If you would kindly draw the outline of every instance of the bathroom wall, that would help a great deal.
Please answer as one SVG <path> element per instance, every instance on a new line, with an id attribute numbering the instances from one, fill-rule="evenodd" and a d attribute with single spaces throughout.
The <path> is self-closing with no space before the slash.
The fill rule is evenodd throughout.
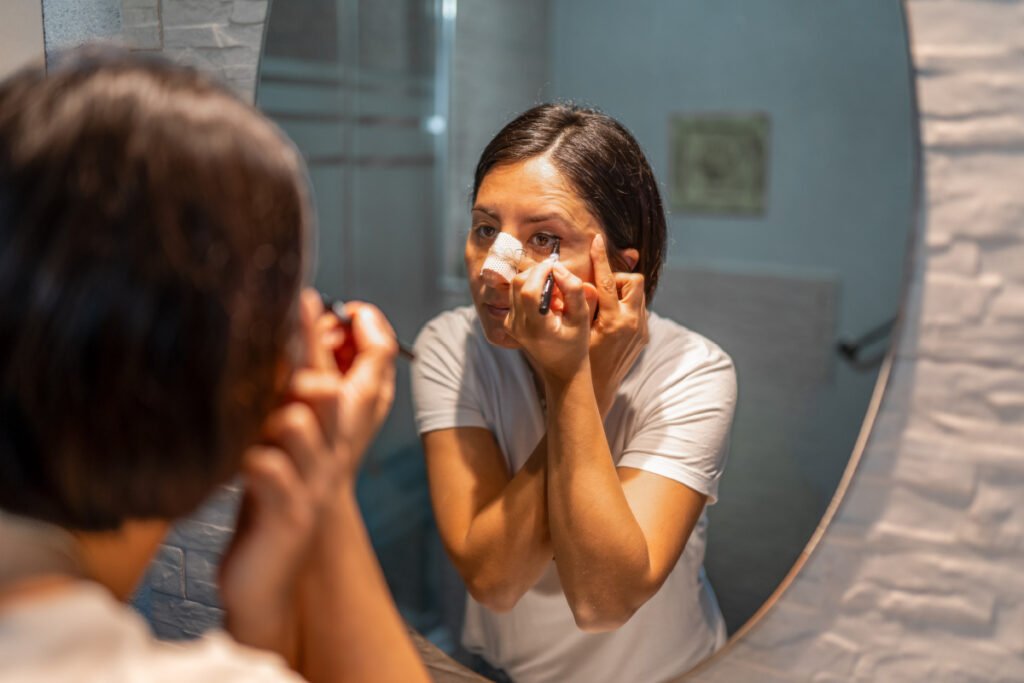
<path id="1" fill-rule="evenodd" d="M 707 569 L 731 631 L 750 616 L 785 576 L 817 525 L 846 466 L 877 377 L 877 368 L 860 372 L 838 359 L 836 340 L 856 338 L 896 315 L 913 200 L 913 141 L 909 66 L 899 4 L 890 2 L 779 0 L 773 2 L 674 0 L 552 0 L 550 91 L 556 96 L 594 105 L 623 121 L 644 147 L 665 192 L 670 186 L 670 122 L 673 114 L 766 113 L 770 118 L 766 206 L 763 215 L 717 215 L 669 211 L 670 257 L 652 308 L 712 338 L 731 354 L 737 366 L 740 400 L 719 504 L 711 508 Z"/>
<path id="2" fill-rule="evenodd" d="M 1020 189 L 1024 171 L 1024 1 L 914 0 L 908 3 L 923 125 L 925 191 L 921 230 L 914 245 L 910 296 L 890 384 L 860 467 L 832 525 L 791 588 L 745 639 L 690 679 L 702 683 L 758 681 L 986 683 L 1024 680 L 1024 360 L 1024 203 Z"/>
<path id="3" fill-rule="evenodd" d="M 450 135 L 445 214 L 443 218 L 444 250 L 442 257 L 447 277 L 446 290 L 448 307 L 470 303 L 462 266 L 463 250 L 469 227 L 469 199 L 475 167 L 481 151 L 502 126 L 523 110 L 547 98 L 551 0 L 474 0 L 458 3 L 452 64 Z"/>
<path id="4" fill-rule="evenodd" d="M 319 216 L 315 286 L 335 297 L 371 301 L 387 312 L 399 338 L 411 344 L 421 326 L 442 307 L 436 284 L 440 267 L 429 255 L 435 250 L 446 137 L 436 123 L 437 89 L 444 85 L 436 77 L 439 25 L 436 5 L 416 0 L 321 0 L 317 2 L 274 3 L 259 87 L 258 106 L 291 136 L 308 162 Z M 390 416 L 365 459 L 357 490 L 373 544 L 403 616 L 417 629 L 444 644 L 436 564 L 443 553 L 435 532 L 426 484 L 425 466 L 413 420 L 407 363 L 399 362 L 395 400 Z"/>
<path id="5" fill-rule="evenodd" d="M 0 78 L 3 78 L 30 61 L 43 59 L 44 53 L 44 44 L 42 14 L 39 0 L 9 0 L 3 10 L 5 14 L 4 20 L 0 25 Z"/>
<path id="6" fill-rule="evenodd" d="M 122 4 L 130 4 L 130 0 L 97 0 L 90 2 L 82 2 L 78 0 L 41 0 L 47 57 L 50 58 L 61 50 L 73 47 L 85 42 L 101 40 L 112 40 L 121 36 L 122 26 Z"/>

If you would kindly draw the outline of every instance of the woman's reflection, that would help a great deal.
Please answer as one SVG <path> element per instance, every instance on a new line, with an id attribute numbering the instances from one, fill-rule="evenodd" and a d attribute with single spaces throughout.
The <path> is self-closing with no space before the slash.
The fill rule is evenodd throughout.
<path id="1" fill-rule="evenodd" d="M 725 638 L 723 619 L 702 569 L 706 534 L 705 505 L 715 499 L 737 395 L 731 359 L 709 339 L 647 311 L 667 248 L 665 216 L 654 175 L 636 140 L 614 119 L 592 110 L 559 104 L 534 107 L 507 125 L 484 150 L 474 176 L 472 222 L 464 253 L 474 306 L 448 311 L 429 323 L 418 338 L 413 383 L 418 426 L 425 447 L 432 499 L 441 537 L 469 590 L 463 645 L 517 681 L 657 681 L 681 674 L 721 646 Z M 481 268 L 500 232 L 521 242 L 524 256 L 511 283 Z M 541 293 L 550 273 L 555 285 L 550 314 L 539 313 Z M 561 260 L 548 258 L 557 242 Z"/>

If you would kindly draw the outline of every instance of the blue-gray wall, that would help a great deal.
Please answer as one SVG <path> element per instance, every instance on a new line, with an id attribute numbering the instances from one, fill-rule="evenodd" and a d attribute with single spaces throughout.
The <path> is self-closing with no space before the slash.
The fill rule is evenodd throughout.
<path id="1" fill-rule="evenodd" d="M 878 372 L 854 372 L 831 351 L 837 339 L 856 337 L 896 315 L 913 200 L 913 136 L 908 54 L 899 3 L 876 0 L 774 0 L 631 0 L 551 0 L 549 93 L 595 106 L 623 121 L 643 145 L 669 199 L 669 121 L 673 114 L 766 112 L 771 120 L 766 211 L 758 217 L 669 213 L 670 260 L 653 307 L 710 336 L 735 356 L 741 390 L 732 450 L 718 505 L 712 508 L 707 566 L 732 629 L 750 616 L 794 562 L 819 521 L 851 454 Z"/>

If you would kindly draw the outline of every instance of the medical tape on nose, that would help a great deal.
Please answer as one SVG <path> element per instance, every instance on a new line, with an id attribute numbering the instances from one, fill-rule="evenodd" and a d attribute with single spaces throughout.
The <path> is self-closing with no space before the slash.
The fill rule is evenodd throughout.
<path id="1" fill-rule="evenodd" d="M 489 271 L 501 278 L 506 282 L 511 282 L 517 273 L 519 264 L 524 254 L 524 247 L 516 238 L 502 231 L 497 236 L 487 255 L 481 271 L 481 276 Z"/>

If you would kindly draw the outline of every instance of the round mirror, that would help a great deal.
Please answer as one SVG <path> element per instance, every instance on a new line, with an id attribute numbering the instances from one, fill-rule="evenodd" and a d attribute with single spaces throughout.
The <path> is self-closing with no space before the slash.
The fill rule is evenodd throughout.
<path id="1" fill-rule="evenodd" d="M 620 121 L 640 143 L 658 181 L 667 213 L 668 250 L 652 310 L 715 342 L 734 360 L 739 389 L 731 441 L 715 504 L 708 506 L 696 530 L 706 542 L 704 565 L 728 633 L 735 633 L 764 604 L 803 552 L 831 501 L 862 429 L 900 303 L 908 235 L 914 210 L 916 125 L 906 22 L 899 3 L 722 0 L 712 3 L 672 0 L 478 0 L 291 0 L 271 5 L 257 103 L 296 140 L 309 165 L 319 217 L 316 286 L 335 297 L 369 300 L 386 311 L 402 341 L 411 342 L 425 323 L 443 311 L 470 303 L 463 252 L 470 226 L 470 196 L 477 159 L 491 138 L 516 115 L 543 101 L 570 101 L 596 108 Z M 395 409 L 367 460 L 359 491 L 367 524 L 397 602 L 410 624 L 445 651 L 468 663 L 472 657 L 460 647 L 467 594 L 438 537 L 410 391 L 410 366 L 401 365 Z"/>

